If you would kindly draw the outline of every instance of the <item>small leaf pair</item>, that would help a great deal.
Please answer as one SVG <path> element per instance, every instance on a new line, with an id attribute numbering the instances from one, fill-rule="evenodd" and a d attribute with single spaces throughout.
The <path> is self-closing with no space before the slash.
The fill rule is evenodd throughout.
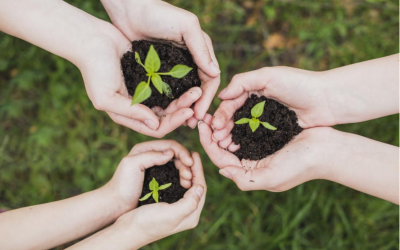
<path id="1" fill-rule="evenodd" d="M 135 52 L 135 61 L 145 69 L 147 73 L 148 79 L 147 83 L 144 81 L 140 82 L 135 90 L 132 101 L 131 105 L 143 102 L 151 96 L 152 91 L 150 87 L 150 79 L 154 86 L 159 92 L 161 94 L 165 93 L 169 98 L 173 98 L 171 89 L 169 85 L 162 80 L 161 75 L 167 75 L 171 76 L 175 78 L 181 78 L 188 74 L 192 69 L 192 68 L 185 65 L 176 65 L 168 72 L 163 73 L 158 71 L 161 66 L 161 62 L 159 57 L 153 45 L 151 45 L 148 53 L 145 60 L 145 64 L 143 64 L 138 53 Z"/>
<path id="2" fill-rule="evenodd" d="M 262 114 L 264 110 L 265 102 L 266 101 L 264 101 L 257 104 L 251 109 L 251 113 L 252 117 L 251 119 L 247 118 L 243 118 L 235 122 L 235 124 L 246 124 L 248 123 L 253 133 L 254 132 L 255 132 L 261 124 L 266 128 L 271 130 L 275 130 L 278 129 L 267 122 L 263 122 L 258 119 Z"/>
<path id="3" fill-rule="evenodd" d="M 140 197 L 139 201 L 143 201 L 148 199 L 151 195 L 157 204 L 159 201 L 159 195 L 158 191 L 163 190 L 171 186 L 172 183 L 170 183 L 159 186 L 158 182 L 157 182 L 154 177 L 151 182 L 149 184 L 149 188 L 151 192 L 147 194 L 141 198 Z"/>

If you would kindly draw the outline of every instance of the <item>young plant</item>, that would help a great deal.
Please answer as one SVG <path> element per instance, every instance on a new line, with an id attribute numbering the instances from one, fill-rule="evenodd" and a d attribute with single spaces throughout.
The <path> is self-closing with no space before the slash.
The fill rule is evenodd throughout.
<path id="1" fill-rule="evenodd" d="M 135 58 L 136 62 L 140 65 L 146 70 L 148 78 L 147 83 L 143 81 L 139 83 L 134 93 L 131 105 L 143 102 L 151 96 L 152 91 L 150 85 L 150 79 L 154 86 L 159 92 L 161 94 L 165 93 L 169 98 L 173 98 L 171 92 L 172 92 L 170 86 L 162 80 L 161 75 L 167 75 L 171 76 L 175 78 L 181 78 L 188 74 L 193 68 L 180 64 L 176 65 L 168 72 L 158 72 L 159 68 L 160 70 L 161 63 L 160 59 L 156 51 L 152 45 L 151 45 L 145 60 L 145 64 L 142 63 L 139 54 L 135 51 Z"/>
<path id="2" fill-rule="evenodd" d="M 157 182 L 154 177 L 151 182 L 149 184 L 149 188 L 151 192 L 147 194 L 141 198 L 140 197 L 139 201 L 143 201 L 146 200 L 152 195 L 153 198 L 156 202 L 157 203 L 159 202 L 158 197 L 159 199 L 159 195 L 158 191 L 163 190 L 171 186 L 172 183 L 170 183 L 159 186 L 158 182 Z"/>
<path id="3" fill-rule="evenodd" d="M 264 110 L 265 101 L 264 101 L 255 105 L 251 110 L 252 119 L 244 118 L 241 119 L 235 122 L 235 124 L 245 124 L 249 123 L 250 129 L 251 127 L 252 132 L 255 132 L 261 123 L 265 128 L 272 130 L 274 130 L 278 129 L 267 122 L 263 122 L 258 119 L 262 114 Z"/>

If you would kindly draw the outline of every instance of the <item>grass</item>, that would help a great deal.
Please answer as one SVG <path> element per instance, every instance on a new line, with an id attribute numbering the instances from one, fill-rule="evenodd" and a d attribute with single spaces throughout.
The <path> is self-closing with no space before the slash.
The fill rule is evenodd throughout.
<path id="1" fill-rule="evenodd" d="M 134 144 L 151 139 L 112 123 L 106 114 L 95 110 L 87 97 L 79 71 L 70 63 L 36 47 L 4 34 L 0 34 L 0 208 L 10 209 L 63 199 L 97 188 L 109 180 L 120 160 Z M 166 137 L 176 139 L 191 150 L 200 152 L 204 163 L 209 193 L 199 226 L 195 229 L 166 238 L 144 248 L 153 250 L 164 249 L 206 250 L 267 249 L 399 249 L 399 211 L 398 206 L 336 184 L 324 181 L 312 181 L 284 193 L 256 192 L 242 192 L 231 182 L 222 177 L 201 148 L 196 130 L 181 128 Z M 273 1 L 206 0 L 196 1 L 170 0 L 173 4 L 186 9 L 198 15 L 204 29 L 212 38 L 223 74 L 221 87 L 226 86 L 234 74 L 272 65 L 284 65 L 319 71 L 393 54 L 399 52 L 399 1 L 368 0 L 294 1 L 285 0 Z M 399 146 L 399 116 L 395 115 L 363 123 L 338 126 L 338 129 L 358 134 L 393 145 Z M 100 18 L 108 20 L 107 16 L 98 0 L 69 0 L 70 3 Z M 216 98 L 210 110 L 215 110 L 219 102 Z"/>

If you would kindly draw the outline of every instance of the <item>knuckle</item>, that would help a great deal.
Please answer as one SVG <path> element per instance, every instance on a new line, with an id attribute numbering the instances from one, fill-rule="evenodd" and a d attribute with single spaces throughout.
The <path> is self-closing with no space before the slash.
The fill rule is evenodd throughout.
<path id="1" fill-rule="evenodd" d="M 132 157 L 126 156 L 124 157 L 123 157 L 120 164 L 123 165 L 127 165 L 131 164 L 132 160 Z"/>
<path id="2" fill-rule="evenodd" d="M 196 15 L 192 13 L 188 13 L 188 15 L 187 19 L 190 24 L 199 24 L 199 20 L 197 16 Z"/>
<path id="3" fill-rule="evenodd" d="M 189 229 L 193 229 L 197 227 L 199 223 L 199 220 L 197 219 L 195 220 L 194 220 L 190 223 L 189 228 Z"/>
<path id="4" fill-rule="evenodd" d="M 98 97 L 94 97 L 92 101 L 93 105 L 96 108 L 94 109 L 101 110 L 105 110 L 106 104 L 103 100 L 105 99 L 103 99 Z"/>

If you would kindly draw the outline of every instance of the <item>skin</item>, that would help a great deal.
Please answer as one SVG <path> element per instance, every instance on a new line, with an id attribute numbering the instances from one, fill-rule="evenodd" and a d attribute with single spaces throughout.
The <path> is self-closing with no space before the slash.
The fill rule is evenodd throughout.
<path id="1" fill-rule="evenodd" d="M 114 244 L 112 240 L 118 233 L 118 239 L 123 240 L 120 244 L 134 246 L 126 249 L 131 249 L 138 245 L 142 246 L 161 238 L 196 226 L 205 200 L 206 185 L 200 158 L 197 153 L 190 154 L 183 146 L 172 140 L 163 140 L 159 141 L 152 141 L 136 145 L 126 157 L 120 162 L 114 175 L 108 183 L 99 189 L 74 197 L 60 201 L 18 209 L 0 214 L 0 249 L 49 249 L 82 237 L 112 223 L 117 220 L 112 226 L 96 234 L 80 244 L 77 248 L 92 249 L 100 249 L 105 243 Z M 146 206 L 136 209 L 142 190 L 144 178 L 144 170 L 155 165 L 162 165 L 174 158 L 179 163 L 178 167 L 182 185 L 189 189 L 183 199 L 173 204 L 160 203 Z M 120 229 L 142 232 L 133 234 L 133 237 L 125 238 L 127 232 Z M 163 227 L 158 226 L 160 222 L 164 222 Z M 88 241 L 91 247 L 85 248 Z M 158 230 L 146 230 L 150 228 L 156 228 Z"/>
<path id="2" fill-rule="evenodd" d="M 222 175 L 233 180 L 241 190 L 254 190 L 285 191 L 307 181 L 315 179 L 327 179 L 398 204 L 399 200 L 399 168 L 399 153 L 397 147 L 378 142 L 359 136 L 337 131 L 327 126 L 363 121 L 397 113 L 399 112 L 398 85 L 399 78 L 398 55 L 394 55 L 323 72 L 314 72 L 284 67 L 267 68 L 236 75 L 228 86 L 218 96 L 223 100 L 213 117 L 207 114 L 203 123 L 199 124 L 200 141 L 213 163 L 219 167 Z M 240 160 L 232 153 L 241 147 L 232 143 L 233 114 L 240 108 L 251 94 L 263 95 L 284 104 L 297 113 L 300 126 L 306 129 L 280 151 L 259 161 Z"/>
<path id="3" fill-rule="evenodd" d="M 196 122 L 197 120 L 193 115 L 202 119 L 219 85 L 219 70 L 211 71 L 210 66 L 205 69 L 205 63 L 210 61 L 217 63 L 212 48 L 211 40 L 201 31 L 200 26 L 196 26 L 196 35 L 187 32 L 185 28 L 179 29 L 179 34 L 184 33 L 185 41 L 192 50 L 204 52 L 206 47 L 210 53 L 199 53 L 196 57 L 201 69 L 199 73 L 202 83 L 202 88 L 196 87 L 191 89 L 178 99 L 171 103 L 167 109 L 155 112 L 143 105 L 139 104 L 131 106 L 131 98 L 127 92 L 120 67 L 120 59 L 124 53 L 130 49 L 130 40 L 147 38 L 146 34 L 140 32 L 132 33 L 128 40 L 119 29 L 108 23 L 94 17 L 60 0 L 44 0 L 39 3 L 32 0 L 2 0 L 0 4 L 0 30 L 29 42 L 64 58 L 78 67 L 82 74 L 88 95 L 95 108 L 106 112 L 114 122 L 130 128 L 133 130 L 152 137 L 161 138 L 189 120 Z M 160 8 L 161 13 L 168 12 L 168 15 L 155 15 L 154 18 L 167 16 L 171 19 L 169 23 L 164 20 L 152 19 L 152 21 L 139 23 L 142 30 L 155 30 L 159 27 L 157 22 L 179 25 L 189 16 L 195 21 L 194 15 L 169 5 L 165 7 L 162 3 L 159 7 L 158 1 L 152 2 L 146 1 L 147 10 Z M 204 43 L 197 42 L 200 32 Z M 190 106 L 199 100 L 193 110 Z M 129 5 L 130 10 L 137 8 Z M 131 22 L 126 17 L 125 22 Z M 134 1 L 128 3 L 134 4 Z M 139 8 L 140 2 L 137 2 Z"/>
<path id="4" fill-rule="evenodd" d="M 141 39 L 159 39 L 171 41 L 180 46 L 186 46 L 190 51 L 193 56 L 194 60 L 199 67 L 199 74 L 202 84 L 200 88 L 202 95 L 196 102 L 194 106 L 194 116 L 189 119 L 187 124 L 194 129 L 198 121 L 203 119 L 218 89 L 220 82 L 220 72 L 217 59 L 215 55 L 210 37 L 202 30 L 197 16 L 185 10 L 176 7 L 160 0 L 101 0 L 114 25 L 131 41 Z"/>

